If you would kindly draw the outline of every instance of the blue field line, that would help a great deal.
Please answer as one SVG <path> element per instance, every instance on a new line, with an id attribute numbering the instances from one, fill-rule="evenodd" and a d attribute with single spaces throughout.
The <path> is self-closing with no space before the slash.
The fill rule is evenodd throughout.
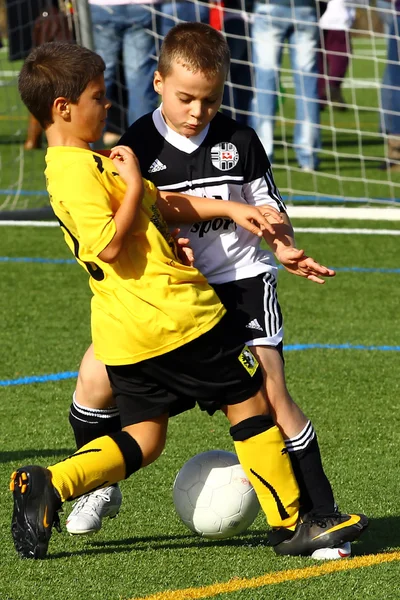
<path id="1" fill-rule="evenodd" d="M 13 263 L 33 263 L 56 264 L 76 264 L 76 259 L 55 259 L 35 257 L 4 257 L 0 256 L 0 262 Z M 338 272 L 350 272 L 371 273 L 400 274 L 400 268 L 379 268 L 357 267 L 329 267 Z M 278 269 L 285 269 L 280 265 L 278 265 Z"/>
<path id="2" fill-rule="evenodd" d="M 400 352 L 400 346 L 378 346 L 356 345 L 348 343 L 340 344 L 326 344 L 316 343 L 314 344 L 290 344 L 284 347 L 284 352 L 319 349 L 338 350 L 357 350 L 393 352 Z M 77 378 L 79 372 L 68 371 L 46 375 L 23 377 L 14 379 L 0 380 L 0 387 L 4 387 L 40 383 L 45 383 L 51 381 L 58 381 Z"/>
<path id="3" fill-rule="evenodd" d="M 45 383 L 51 381 L 57 381 L 75 378 L 78 376 L 78 372 L 67 371 L 58 373 L 45 375 L 36 376 L 22 377 L 14 379 L 4 380 L 0 380 L 0 386 L 7 387 L 5 386 L 23 385 L 37 383 Z"/>

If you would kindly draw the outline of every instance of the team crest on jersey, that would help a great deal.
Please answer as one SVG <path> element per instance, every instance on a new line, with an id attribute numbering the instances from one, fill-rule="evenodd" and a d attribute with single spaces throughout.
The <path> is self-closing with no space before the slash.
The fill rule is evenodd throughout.
<path id="1" fill-rule="evenodd" d="M 239 154 L 237 149 L 235 145 L 230 142 L 223 142 L 214 146 L 211 150 L 211 160 L 213 165 L 220 170 L 225 171 L 230 170 L 235 167 L 238 162 L 239 158 Z"/>
<path id="2" fill-rule="evenodd" d="M 238 358 L 241 363 L 248 373 L 252 377 L 257 370 L 259 364 L 257 360 L 250 350 L 246 344 L 243 349 Z"/>

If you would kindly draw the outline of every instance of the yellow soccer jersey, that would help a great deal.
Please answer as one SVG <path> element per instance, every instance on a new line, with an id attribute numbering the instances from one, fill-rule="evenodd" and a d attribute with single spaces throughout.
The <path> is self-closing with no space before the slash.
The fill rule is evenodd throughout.
<path id="1" fill-rule="evenodd" d="M 116 232 L 113 217 L 123 200 L 126 187 L 111 160 L 92 151 L 73 147 L 52 147 L 47 150 L 45 172 L 51 205 L 62 227 L 66 241 L 78 261 L 90 274 L 89 282 L 93 295 L 91 308 L 92 336 L 96 358 L 109 365 L 132 364 L 170 351 L 191 341 L 212 328 L 223 316 L 225 309 L 203 275 L 197 269 L 183 265 L 176 256 L 176 247 L 167 225 L 156 205 L 156 190 L 153 184 L 145 180 L 145 194 L 136 218 L 132 234 L 127 237 L 116 262 L 109 265 L 97 257 L 111 241 Z"/>

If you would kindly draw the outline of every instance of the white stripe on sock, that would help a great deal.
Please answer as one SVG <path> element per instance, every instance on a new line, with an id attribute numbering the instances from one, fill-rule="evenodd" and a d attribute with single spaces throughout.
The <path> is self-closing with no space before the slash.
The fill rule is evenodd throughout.
<path id="1" fill-rule="evenodd" d="M 73 405 L 76 412 L 83 416 L 89 416 L 102 419 L 107 419 L 115 417 L 119 415 L 119 411 L 117 407 L 114 407 L 106 409 L 93 409 L 80 405 L 76 400 L 76 392 L 74 392 L 73 397 Z"/>
<path id="2" fill-rule="evenodd" d="M 291 438 L 285 440 L 285 444 L 288 452 L 294 452 L 298 451 L 303 450 L 308 446 L 315 437 L 315 431 L 312 425 L 311 421 L 308 421 L 304 428 L 298 435 Z"/>

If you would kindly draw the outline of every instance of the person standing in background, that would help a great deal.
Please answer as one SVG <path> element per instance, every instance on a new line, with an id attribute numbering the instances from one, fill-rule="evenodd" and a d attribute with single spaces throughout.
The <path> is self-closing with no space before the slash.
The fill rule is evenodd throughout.
<path id="1" fill-rule="evenodd" d="M 210 25 L 223 33 L 230 49 L 231 59 L 229 74 L 225 85 L 222 103 L 221 112 L 234 119 L 241 124 L 250 126 L 254 84 L 251 63 L 251 47 L 252 29 L 251 16 L 253 5 L 253 0 L 220 0 L 210 13 Z"/>
<path id="2" fill-rule="evenodd" d="M 119 62 L 121 56 L 124 84 L 127 89 L 127 124 L 129 125 L 148 112 L 154 110 L 158 104 L 158 97 L 153 88 L 153 79 L 160 42 L 159 37 L 164 37 L 171 27 L 179 21 L 191 21 L 201 20 L 208 21 L 208 6 L 190 1 L 181 1 L 161 2 L 157 0 L 89 0 L 93 27 L 94 49 L 103 59 L 106 65 L 105 80 L 107 97 L 113 97 L 112 89 L 117 79 Z M 120 138 L 119 134 L 106 131 L 103 140 L 106 145 L 112 145 Z"/>
<path id="3" fill-rule="evenodd" d="M 346 102 L 342 94 L 341 86 L 347 71 L 352 50 L 351 45 L 350 31 L 355 19 L 355 9 L 347 6 L 346 0 L 329 0 L 325 5 L 326 7 L 319 21 L 321 32 L 321 51 L 318 58 L 319 71 L 321 75 L 318 81 L 318 94 L 321 101 L 321 109 L 325 108 L 326 102 L 333 102 L 339 110 L 347 110 Z"/>
<path id="4" fill-rule="evenodd" d="M 389 88 L 390 84 L 389 79 L 389 73 L 388 69 L 385 69 L 382 81 L 380 92 L 381 111 L 380 120 L 380 130 L 383 134 L 389 132 L 390 124 L 390 117 L 388 111 L 390 111 L 391 101 L 391 93 Z M 376 0 L 376 7 L 378 16 L 382 24 L 387 43 L 386 50 L 388 52 L 389 35 L 392 28 L 394 28 L 394 23 L 396 18 L 394 9 L 395 7 L 394 0 Z"/>
<path id="5" fill-rule="evenodd" d="M 103 59 L 106 65 L 105 76 L 106 93 L 108 97 L 117 78 L 117 72 L 120 55 L 122 56 L 124 78 L 127 89 L 127 118 L 130 123 L 157 106 L 157 97 L 153 89 L 152 80 L 155 67 L 156 46 L 155 37 L 150 33 L 153 29 L 153 16 L 151 9 L 154 0 L 145 3 L 132 0 L 89 0 L 93 27 L 94 49 Z"/>
<path id="6" fill-rule="evenodd" d="M 384 91 L 386 99 L 385 106 L 383 112 L 383 121 L 387 135 L 387 158 L 381 167 L 392 172 L 400 172 L 400 0 L 395 0 L 394 7 L 393 20 L 389 32 L 388 43 L 387 62 L 383 80 L 387 86 Z"/>
<path id="7" fill-rule="evenodd" d="M 22 0 L 18 2 L 7 0 L 8 52 L 10 62 L 25 58 L 31 49 L 47 42 L 56 41 L 74 42 L 74 32 L 72 16 L 68 4 L 63 0 Z M 29 113 L 27 131 L 24 146 L 24 150 L 32 150 L 41 148 L 42 144 L 43 130 L 40 124 L 34 116 Z"/>
<path id="8" fill-rule="evenodd" d="M 317 88 L 318 73 L 317 58 L 319 43 L 319 33 L 316 4 L 314 0 L 256 0 L 254 8 L 253 41 L 253 55 L 255 66 L 255 115 L 252 124 L 273 164 L 273 141 L 275 118 L 278 102 L 279 84 L 284 42 L 288 41 L 296 95 L 296 119 L 294 133 L 294 149 L 299 166 L 305 173 L 318 169 L 318 158 L 317 153 L 320 146 L 320 112 Z"/>

